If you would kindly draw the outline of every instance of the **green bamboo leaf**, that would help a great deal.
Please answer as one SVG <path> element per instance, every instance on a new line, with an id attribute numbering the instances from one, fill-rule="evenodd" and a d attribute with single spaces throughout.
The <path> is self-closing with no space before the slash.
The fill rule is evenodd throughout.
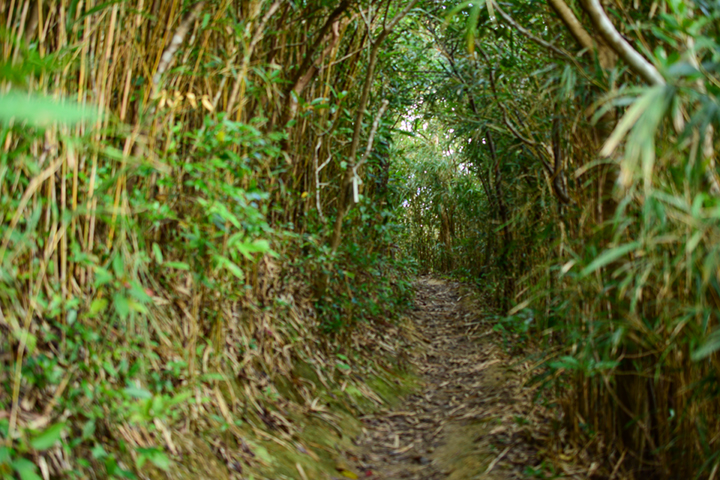
<path id="1" fill-rule="evenodd" d="M 111 273 L 107 270 L 101 267 L 95 267 L 95 278 L 94 285 L 96 289 L 112 281 L 113 277 Z"/>
<path id="2" fill-rule="evenodd" d="M 37 473 L 37 467 L 34 463 L 27 459 L 23 458 L 19 458 L 12 462 L 12 467 L 19 475 L 21 480 L 43 480 Z"/>
<path id="3" fill-rule="evenodd" d="M 0 122 L 9 122 L 13 120 L 26 123 L 32 126 L 45 127 L 55 122 L 72 125 L 85 120 L 92 120 L 96 118 L 96 112 L 69 100 L 61 101 L 48 97 L 14 91 L 0 95 Z"/>
<path id="4" fill-rule="evenodd" d="M 646 93 L 635 101 L 622 118 L 611 135 L 605 143 L 600 153 L 600 156 L 606 157 L 611 155 L 628 132 L 636 123 L 640 117 L 658 98 L 664 91 L 664 86 L 656 86 L 648 89 Z"/>
<path id="5" fill-rule="evenodd" d="M 215 259 L 218 263 L 218 265 L 228 270 L 229 271 L 240 280 L 244 279 L 244 273 L 242 269 L 233 262 L 225 257 L 216 254 Z"/>
<path id="6" fill-rule="evenodd" d="M 176 405 L 184 402 L 193 396 L 192 392 L 185 391 L 187 392 L 178 393 L 174 394 L 167 402 L 168 407 Z M 221 380 L 225 380 L 224 376 Z"/>
<path id="7" fill-rule="evenodd" d="M 40 451 L 48 449 L 56 444 L 60 440 L 65 424 L 63 423 L 58 423 L 48 428 L 41 433 L 31 438 L 30 443 L 33 448 Z"/>
<path id="8" fill-rule="evenodd" d="M 188 264 L 183 262 L 167 262 L 163 265 L 173 268 L 183 270 L 189 270 L 190 268 Z"/>
<path id="9" fill-rule="evenodd" d="M 104 311 L 108 304 L 108 300 L 105 298 L 99 298 L 92 301 L 91 305 L 88 312 L 88 317 L 92 318 L 102 311 Z"/>
<path id="10" fill-rule="evenodd" d="M 155 256 L 157 262 L 161 264 L 163 263 L 163 258 L 162 251 L 158 244 L 153 242 L 152 246 L 153 252 Z"/>
<path id="11" fill-rule="evenodd" d="M 630 252 L 639 248 L 640 246 L 640 242 L 632 242 L 628 244 L 622 245 L 605 251 L 593 260 L 586 268 L 582 270 L 581 275 L 583 277 L 588 275 L 608 264 L 622 257 Z"/>
<path id="12" fill-rule="evenodd" d="M 252 253 L 273 253 L 270 249 L 270 245 L 268 241 L 263 239 L 259 239 L 251 242 L 245 242 L 237 244 L 237 248 L 242 255 L 249 259 L 252 259 Z"/>
<path id="13" fill-rule="evenodd" d="M 495 25 L 495 16 L 493 2 L 495 0 L 486 0 L 485 5 L 488 11 L 489 16 L 492 24 Z"/>
<path id="14" fill-rule="evenodd" d="M 6 465 L 10 464 L 11 460 L 11 452 L 9 448 L 4 446 L 0 447 L 0 467 L 4 465 Z"/>
<path id="15" fill-rule="evenodd" d="M 563 356 L 558 360 L 550 363 L 550 367 L 554 369 L 576 370 L 580 368 L 580 364 L 578 360 L 573 357 L 569 356 Z"/>
<path id="16" fill-rule="evenodd" d="M 227 208 L 224 203 L 217 202 L 210 208 L 210 212 L 219 215 L 222 219 L 230 222 L 234 226 L 239 229 L 241 228 L 241 224 L 239 219 L 231 212 Z"/>
<path id="17" fill-rule="evenodd" d="M 113 297 L 113 304 L 118 315 L 123 319 L 127 318 L 130 313 L 131 309 L 127 298 L 123 295 L 117 292 Z"/>
<path id="18" fill-rule="evenodd" d="M 610 370 L 614 369 L 618 366 L 620 362 L 612 360 L 606 360 L 598 362 L 593 366 L 593 370 L 597 371 Z"/>
<path id="19" fill-rule="evenodd" d="M 467 25 L 467 32 L 466 34 L 468 51 L 472 54 L 474 51 L 475 43 L 475 39 L 477 35 L 477 24 L 479 19 L 480 11 L 480 4 L 473 4 L 473 8 L 471 10 Z"/>
<path id="20" fill-rule="evenodd" d="M 445 24 L 447 24 L 456 14 L 470 6 L 474 3 L 473 0 L 468 0 L 470 1 L 466 1 L 462 2 L 450 10 L 450 11 L 445 17 Z M 484 0 L 480 0 L 481 2 Z"/>
<path id="21" fill-rule="evenodd" d="M 170 469 L 171 464 L 169 459 L 165 453 L 160 451 L 158 451 L 150 456 L 150 460 L 154 465 L 162 470 L 166 471 Z"/>
<path id="22" fill-rule="evenodd" d="M 703 231 L 697 230 L 699 231 L 695 231 L 686 244 L 686 254 L 692 254 L 692 253 L 698 245 L 702 239 L 704 235 Z"/>
<path id="23" fill-rule="evenodd" d="M 129 396 L 133 398 L 140 399 L 144 399 L 144 400 L 152 398 L 152 393 L 145 389 L 133 385 L 124 389 L 124 392 Z"/>
<path id="24" fill-rule="evenodd" d="M 710 334 L 702 345 L 691 354 L 691 359 L 694 361 L 698 361 L 708 357 L 709 356 L 720 350 L 720 330 L 715 330 Z"/>
<path id="25" fill-rule="evenodd" d="M 152 303 L 152 298 L 145 290 L 137 281 L 133 281 L 130 288 L 128 292 L 133 298 L 142 303 L 147 304 Z"/>

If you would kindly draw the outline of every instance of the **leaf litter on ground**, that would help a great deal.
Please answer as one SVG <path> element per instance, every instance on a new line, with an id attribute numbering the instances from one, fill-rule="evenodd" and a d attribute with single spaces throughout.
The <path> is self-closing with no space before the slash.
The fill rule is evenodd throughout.
<path id="1" fill-rule="evenodd" d="M 534 478 L 566 478 L 579 479 L 602 478 L 598 462 L 592 462 L 587 450 L 564 443 L 551 427 L 558 413 L 533 402 L 534 388 L 526 386 L 532 367 L 527 359 L 513 357 L 501 348 L 493 336 L 492 323 L 476 295 L 458 283 L 423 277 L 416 283 L 417 295 L 410 317 L 418 332 L 418 341 L 410 359 L 422 376 L 423 387 L 392 408 L 388 408 L 362 416 L 363 432 L 357 441 L 358 451 L 351 457 L 352 471 L 360 478 L 394 480 L 467 480 L 471 479 L 506 480 Z"/>

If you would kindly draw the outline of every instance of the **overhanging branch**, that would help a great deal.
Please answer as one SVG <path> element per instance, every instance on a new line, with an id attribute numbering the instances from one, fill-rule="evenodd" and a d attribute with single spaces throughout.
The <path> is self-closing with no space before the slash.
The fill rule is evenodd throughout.
<path id="1" fill-rule="evenodd" d="M 651 85 L 663 85 L 666 83 L 664 79 L 657 69 L 629 44 L 619 33 L 609 18 L 598 0 L 582 0 L 583 6 L 595 28 L 610 48 L 621 58 L 625 61 L 632 71 L 639 75 L 643 80 Z M 548 0 L 551 1 L 562 1 L 560 0 Z"/>

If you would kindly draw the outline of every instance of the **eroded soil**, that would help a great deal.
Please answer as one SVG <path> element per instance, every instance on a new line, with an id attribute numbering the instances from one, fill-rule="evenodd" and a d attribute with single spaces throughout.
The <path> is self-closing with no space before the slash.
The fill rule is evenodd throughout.
<path id="1" fill-rule="evenodd" d="M 497 344 L 491 324 L 483 320 L 468 297 L 463 298 L 460 285 L 423 277 L 418 283 L 415 309 L 411 314 L 427 346 L 416 351 L 414 360 L 422 376 L 424 386 L 420 392 L 409 396 L 394 408 L 363 417 L 364 432 L 359 439 L 359 454 L 353 459 L 353 469 L 360 478 L 394 480 L 399 479 L 426 480 L 515 479 L 536 478 L 533 470 L 540 470 L 539 452 L 548 441 L 546 433 L 547 418 L 530 400 L 530 391 L 521 385 L 527 366 L 507 356 Z"/>

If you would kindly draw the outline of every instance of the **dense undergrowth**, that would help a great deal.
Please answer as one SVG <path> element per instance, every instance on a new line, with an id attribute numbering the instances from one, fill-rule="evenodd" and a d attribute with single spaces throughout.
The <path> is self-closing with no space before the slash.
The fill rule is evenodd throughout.
<path id="1" fill-rule="evenodd" d="M 0 204 L 0 472 L 1 478 L 288 478 L 325 476 L 354 430 L 352 418 L 391 399 L 411 383 L 401 356 L 395 354 L 405 335 L 395 324 L 411 297 L 412 264 L 391 255 L 392 239 L 397 232 L 386 152 L 392 131 L 387 120 L 351 98 L 364 87 L 376 91 L 372 69 L 360 60 L 369 40 L 402 10 L 368 11 L 364 20 L 349 2 L 311 2 L 307 5 L 257 0 L 248 2 L 3 2 L 0 11 L 2 26 Z M 338 194 L 367 179 L 354 196 Z M 372 340 L 382 334 L 394 338 L 379 345 Z M 327 217 L 340 218 L 340 231 Z"/>
<path id="2" fill-rule="evenodd" d="M 312 478 L 311 468 L 330 465 L 333 447 L 304 444 L 303 430 L 342 432 L 352 415 L 394 395 L 407 384 L 400 347 L 408 333 L 396 321 L 410 299 L 413 272 L 451 273 L 480 286 L 501 316 L 495 328 L 508 338 L 533 343 L 545 352 L 536 378 L 559 399 L 558 443 L 597 451 L 605 475 L 633 478 L 713 478 L 719 469 L 718 378 L 718 178 L 716 166 L 720 51 L 717 1 L 549 1 L 234 0 L 121 2 L 14 0 L 0 3 L 0 472 L 6 478 L 130 478 L 193 475 L 212 464 L 217 478 L 244 478 L 283 467 L 270 478 Z M 197 465 L 194 455 L 212 460 Z"/>

